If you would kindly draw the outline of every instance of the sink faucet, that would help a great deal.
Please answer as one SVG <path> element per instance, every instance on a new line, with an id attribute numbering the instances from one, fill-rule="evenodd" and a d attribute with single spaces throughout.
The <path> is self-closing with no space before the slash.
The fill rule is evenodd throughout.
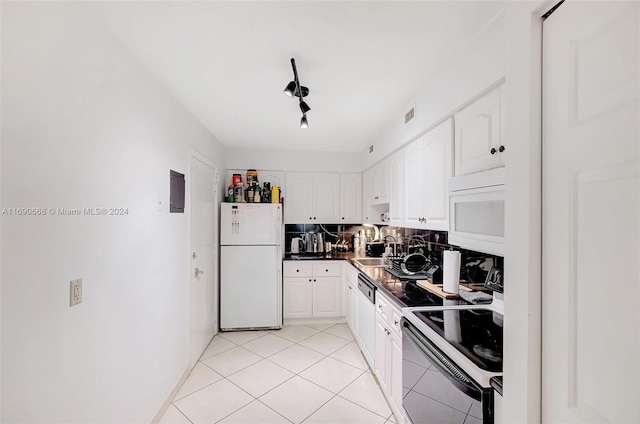
<path id="1" fill-rule="evenodd" d="M 390 235 L 385 235 L 382 239 L 383 243 L 387 238 L 391 238 L 394 242 L 393 247 L 393 256 L 396 257 L 397 257 L 397 246 L 398 242 L 396 238 L 394 236 Z"/>

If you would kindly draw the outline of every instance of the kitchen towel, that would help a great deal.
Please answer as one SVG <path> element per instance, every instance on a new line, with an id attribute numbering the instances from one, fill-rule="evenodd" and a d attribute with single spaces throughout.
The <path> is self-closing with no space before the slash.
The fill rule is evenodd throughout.
<path id="1" fill-rule="evenodd" d="M 443 260 L 444 264 L 443 275 L 443 291 L 449 293 L 458 294 L 459 290 L 460 269 L 461 257 L 461 252 L 449 250 L 443 252 Z"/>

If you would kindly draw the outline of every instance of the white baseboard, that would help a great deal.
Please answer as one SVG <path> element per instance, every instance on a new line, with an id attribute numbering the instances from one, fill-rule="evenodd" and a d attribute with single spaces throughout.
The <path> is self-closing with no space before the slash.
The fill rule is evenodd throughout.
<path id="1" fill-rule="evenodd" d="M 335 324 L 346 323 L 346 319 L 343 317 L 336 317 L 332 318 L 285 318 L 283 324 L 286 325 L 297 325 L 320 324 Z"/>
<path id="2" fill-rule="evenodd" d="M 168 396 L 156 415 L 152 418 L 151 424 L 158 424 L 171 404 L 173 400 L 189 375 L 190 373 L 189 369 L 187 368 L 180 379 L 178 381 L 174 388 Z"/>

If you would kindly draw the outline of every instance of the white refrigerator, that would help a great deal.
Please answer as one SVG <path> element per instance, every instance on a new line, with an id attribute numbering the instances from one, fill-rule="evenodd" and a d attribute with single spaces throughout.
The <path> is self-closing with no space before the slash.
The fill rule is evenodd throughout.
<path id="1" fill-rule="evenodd" d="M 222 331 L 274 328 L 282 328 L 282 252 L 281 248 L 282 230 L 282 205 L 269 203 L 221 203 L 221 226 L 220 326 Z"/>

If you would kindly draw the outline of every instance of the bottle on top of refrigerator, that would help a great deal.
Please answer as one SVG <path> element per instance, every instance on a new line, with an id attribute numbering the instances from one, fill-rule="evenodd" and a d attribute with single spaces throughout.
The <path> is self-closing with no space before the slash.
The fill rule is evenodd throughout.
<path id="1" fill-rule="evenodd" d="M 234 199 L 236 203 L 242 203 L 245 201 L 244 194 L 244 188 L 242 184 L 239 184 L 235 186 L 234 195 Z"/>
<path id="2" fill-rule="evenodd" d="M 233 203 L 234 201 L 234 187 L 232 183 L 231 185 L 229 185 L 227 193 L 227 202 Z"/>
<path id="3" fill-rule="evenodd" d="M 279 203 L 280 193 L 280 191 L 278 186 L 273 186 L 271 192 L 271 203 Z"/>
<path id="4" fill-rule="evenodd" d="M 254 201 L 254 197 L 255 189 L 253 183 L 250 183 L 247 189 L 247 202 L 249 203 L 253 203 Z"/>

